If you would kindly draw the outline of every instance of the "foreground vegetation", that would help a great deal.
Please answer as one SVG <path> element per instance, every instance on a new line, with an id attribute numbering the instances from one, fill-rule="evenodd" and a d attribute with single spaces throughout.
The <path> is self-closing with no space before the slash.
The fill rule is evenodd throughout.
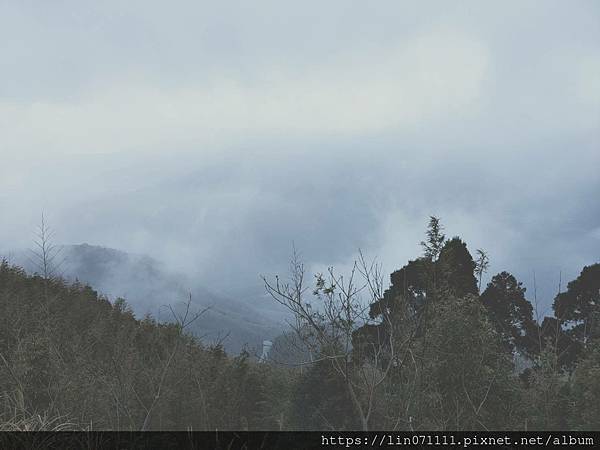
<path id="1" fill-rule="evenodd" d="M 269 363 L 259 363 L 246 352 L 231 357 L 218 345 L 208 346 L 186 331 L 197 315 L 188 308 L 173 309 L 173 323 L 159 323 L 151 317 L 136 319 L 123 299 L 111 303 L 86 285 L 72 284 L 46 274 L 32 276 L 4 261 L 0 269 L 0 430 L 59 429 L 166 430 L 394 429 L 399 430 L 549 429 L 600 430 L 600 263 L 588 267 L 554 300 L 555 317 L 536 321 L 522 285 L 508 272 L 499 273 L 482 291 L 481 278 L 487 267 L 487 256 L 480 250 L 475 261 L 460 238 L 446 240 L 438 220 L 432 217 L 422 255 L 391 275 L 391 285 L 385 291 L 376 265 L 368 264 L 361 258 L 353 273 L 343 278 L 332 270 L 307 286 L 301 262 L 294 258 L 290 281 L 265 280 L 268 293 L 291 310 L 296 320 L 292 340 L 305 360 L 277 361 L 277 351 Z M 515 366 L 515 360 L 527 362 L 525 371 Z"/>

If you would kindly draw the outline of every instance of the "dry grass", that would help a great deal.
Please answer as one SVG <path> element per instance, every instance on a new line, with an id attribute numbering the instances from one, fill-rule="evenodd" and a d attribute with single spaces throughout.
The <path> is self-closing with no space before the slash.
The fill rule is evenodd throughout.
<path id="1" fill-rule="evenodd" d="M 34 414 L 26 416 L 18 415 L 7 418 L 7 417 L 0 418 L 0 431 L 69 431 L 80 430 L 81 428 L 74 423 L 70 422 L 67 417 L 51 417 L 44 413 L 42 414 Z"/>
<path id="2" fill-rule="evenodd" d="M 5 404 L 4 413 L 0 413 L 0 431 L 79 431 L 83 428 L 77 424 L 67 416 L 58 414 L 53 414 L 47 411 L 41 412 L 28 412 L 24 407 L 21 396 L 17 395 L 5 395 L 2 396 Z"/>

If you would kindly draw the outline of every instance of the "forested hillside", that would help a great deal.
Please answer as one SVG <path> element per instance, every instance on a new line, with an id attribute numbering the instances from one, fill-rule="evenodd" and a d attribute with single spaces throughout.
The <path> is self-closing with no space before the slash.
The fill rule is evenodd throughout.
<path id="1" fill-rule="evenodd" d="M 218 295 L 204 286 L 191 275 L 168 270 L 165 264 L 146 255 L 138 255 L 100 246 L 83 244 L 63 246 L 56 250 L 55 265 L 59 266 L 56 272 L 62 278 L 87 284 L 110 299 L 125 298 L 137 317 L 150 313 L 159 321 L 170 318 L 170 313 L 165 305 L 179 303 L 191 293 L 195 309 L 210 307 L 203 316 L 193 323 L 190 331 L 202 336 L 206 343 L 221 342 L 227 352 L 238 353 L 245 347 L 253 354 L 259 351 L 264 339 L 269 339 L 281 333 L 282 311 L 276 309 L 268 298 L 258 297 L 248 290 L 239 298 L 232 298 L 227 295 Z M 30 274 L 40 270 L 35 256 L 30 250 L 12 251 L 10 261 L 23 268 Z M 260 288 L 258 279 L 256 285 Z"/>
<path id="2" fill-rule="evenodd" d="M 424 253 L 391 274 L 389 287 L 377 266 L 361 257 L 350 274 L 338 275 L 334 269 L 307 281 L 302 263 L 294 256 L 290 278 L 263 279 L 275 303 L 288 307 L 295 320 L 267 362 L 259 362 L 246 352 L 227 354 L 222 347 L 208 345 L 189 332 L 206 311 L 194 309 L 193 304 L 171 309 L 171 323 L 159 323 L 152 317 L 136 318 L 124 299 L 110 302 L 90 287 L 51 276 L 31 275 L 5 261 L 0 265 L 0 429 L 222 430 L 371 429 L 418 430 L 564 429 L 587 430 L 600 427 L 600 264 L 589 265 L 554 300 L 555 317 L 538 318 L 520 282 L 506 271 L 493 276 L 487 287 L 480 284 L 487 267 L 487 255 L 480 250 L 475 260 L 461 238 L 446 239 L 438 219 L 432 218 L 423 247 Z M 515 366 L 517 358 L 528 362 L 524 371 Z"/>

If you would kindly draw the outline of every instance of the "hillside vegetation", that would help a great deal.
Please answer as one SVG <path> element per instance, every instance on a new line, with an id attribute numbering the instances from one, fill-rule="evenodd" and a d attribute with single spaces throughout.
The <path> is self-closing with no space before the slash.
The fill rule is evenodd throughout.
<path id="1" fill-rule="evenodd" d="M 30 275 L 4 261 L 0 267 L 0 429 L 220 430 L 367 429 L 426 430 L 497 429 L 600 429 L 600 263 L 589 266 L 554 299 L 555 317 L 534 321 L 534 310 L 521 284 L 508 272 L 497 273 L 485 288 L 479 284 L 487 262 L 482 251 L 475 260 L 460 238 L 446 239 L 436 218 L 432 218 L 422 255 L 392 274 L 388 289 L 374 290 L 364 317 L 356 313 L 360 309 L 346 278 L 318 275 L 315 282 L 295 291 L 302 278 L 302 264 L 293 264 L 290 284 L 267 282 L 267 289 L 277 301 L 294 309 L 298 327 L 288 333 L 304 346 L 297 353 L 309 361 L 277 361 L 276 355 L 267 363 L 259 363 L 246 352 L 229 355 L 219 345 L 207 345 L 188 331 L 202 313 L 189 307 L 172 308 L 172 323 L 160 323 L 150 316 L 137 319 L 123 299 L 111 303 L 90 287 L 48 276 Z M 529 368 L 523 371 L 515 368 L 515 359 L 525 359 Z"/>

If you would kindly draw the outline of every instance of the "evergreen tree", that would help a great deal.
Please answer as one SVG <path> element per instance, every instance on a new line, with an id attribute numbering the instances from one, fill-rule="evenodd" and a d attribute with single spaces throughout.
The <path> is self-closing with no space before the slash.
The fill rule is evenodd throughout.
<path id="1" fill-rule="evenodd" d="M 421 242 L 421 246 L 424 248 L 425 257 L 433 261 L 436 261 L 440 253 L 445 240 L 445 236 L 442 232 L 443 228 L 438 217 L 431 215 L 426 234 L 427 236 L 427 240 Z"/>
<path id="2" fill-rule="evenodd" d="M 384 314 L 390 314 L 392 317 L 397 314 L 404 314 L 405 307 L 410 310 L 411 315 L 416 315 L 424 305 L 427 298 L 432 295 L 433 285 L 430 275 L 432 262 L 427 259 L 421 258 L 416 260 L 411 261 L 403 267 L 390 275 L 390 286 L 384 293 L 383 297 L 370 305 L 370 317 L 374 319 L 380 317 Z"/>
<path id="3" fill-rule="evenodd" d="M 577 279 L 569 283 L 567 291 L 557 295 L 554 301 L 553 306 L 556 317 L 560 319 L 562 323 L 567 325 L 567 333 L 585 345 L 592 339 L 600 337 L 600 263 L 584 267 L 582 271 Z"/>
<path id="4" fill-rule="evenodd" d="M 420 400 L 426 404 L 421 409 L 423 417 L 417 417 L 422 429 L 452 429 L 456 430 L 497 429 L 510 429 L 515 427 L 519 420 L 518 407 L 519 392 L 512 380 L 512 361 L 501 349 L 501 341 L 488 319 L 486 310 L 476 296 L 469 295 L 461 299 L 456 298 L 446 299 L 436 304 L 432 314 L 432 324 L 427 341 L 429 348 L 424 367 L 417 375 L 424 378 L 420 386 L 422 392 Z"/>
<path id="5" fill-rule="evenodd" d="M 531 354 L 537 347 L 537 327 L 533 319 L 533 308 L 531 304 L 525 297 L 525 288 L 509 272 L 502 272 L 494 276 L 481 296 L 481 301 L 488 310 L 491 321 L 501 336 L 504 348 L 510 352 L 518 351 L 524 354 Z"/>
<path id="6" fill-rule="evenodd" d="M 442 293 L 446 298 L 453 297 L 461 298 L 470 294 L 477 295 L 478 291 L 477 286 L 477 281 L 475 277 L 475 263 L 465 243 L 458 237 L 454 237 L 452 240 L 446 241 L 440 252 L 439 259 L 436 264 L 438 277 L 437 290 Z"/>

